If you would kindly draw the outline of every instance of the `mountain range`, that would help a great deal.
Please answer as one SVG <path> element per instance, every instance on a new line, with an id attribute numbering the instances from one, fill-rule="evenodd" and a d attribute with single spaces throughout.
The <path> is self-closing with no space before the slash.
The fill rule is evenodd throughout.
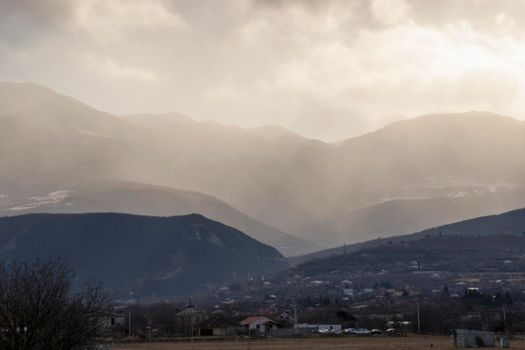
<path id="1" fill-rule="evenodd" d="M 251 237 L 270 245 L 287 255 L 297 255 L 314 250 L 319 247 L 313 243 L 291 235 L 251 218 L 227 204 L 213 197 L 197 192 L 180 190 L 158 186 L 118 181 L 97 181 L 95 182 L 81 182 L 76 185 L 63 184 L 53 190 L 49 187 L 42 195 L 32 196 L 0 205 L 0 216 L 11 216 L 29 213 L 63 213 L 116 212 L 140 215 L 163 216 L 184 215 L 199 213 L 209 218 L 249 233 Z"/>
<path id="2" fill-rule="evenodd" d="M 5 261 L 26 261 L 54 259 L 63 259 L 73 270 L 75 284 L 81 285 L 93 279 L 118 296 L 147 298 L 154 297 L 171 297 L 203 292 L 234 280 L 275 272 L 289 267 L 287 261 L 275 248 L 265 245 L 230 227 L 196 214 L 172 217 L 154 217 L 109 213 L 97 214 L 32 214 L 0 218 L 0 258 Z"/>
<path id="3" fill-rule="evenodd" d="M 283 300 L 292 300 L 304 307 L 321 307 L 330 300 L 335 300 L 336 305 L 354 304 L 353 310 L 376 312 L 390 305 L 396 305 L 402 309 L 407 307 L 406 297 L 415 296 L 419 299 L 451 297 L 458 298 L 464 295 L 468 288 L 474 288 L 484 294 L 499 293 L 503 290 L 518 296 L 523 290 L 523 272 L 525 268 L 525 208 L 500 214 L 472 219 L 429 229 L 416 233 L 383 239 L 375 239 L 301 257 L 289 258 L 292 268 L 269 275 L 263 279 L 238 281 L 222 294 L 207 295 L 209 302 L 222 298 L 241 300 L 248 294 L 251 303 L 266 305 L 270 294 L 276 297 L 270 302 L 279 304 Z"/>
<path id="4" fill-rule="evenodd" d="M 408 233 L 468 218 L 508 211 L 525 206 L 525 123 L 488 112 L 429 115 L 392 124 L 374 132 L 335 143 L 307 139 L 277 127 L 242 128 L 211 122 L 200 122 L 179 114 L 118 116 L 96 110 L 80 102 L 37 85 L 24 83 L 0 83 L 0 209 L 4 215 L 38 211 L 122 211 L 139 214 L 172 215 L 198 212 L 229 224 L 266 243 L 274 245 L 287 255 L 296 255 L 327 247 Z M 187 202 L 187 196 L 202 199 L 190 201 L 192 205 L 172 204 Z M 119 195 L 111 195 L 113 185 L 120 189 Z M 97 191 L 98 184 L 109 192 Z M 137 187 L 145 188 L 138 196 Z M 210 202 L 218 206 L 210 210 Z"/>
<path id="5" fill-rule="evenodd" d="M 503 290 L 519 294 L 523 289 L 521 276 L 525 267 L 523 256 L 525 249 L 525 208 L 506 213 L 467 220 L 422 231 L 417 233 L 384 239 L 378 239 L 347 246 L 343 249 L 333 250 L 330 255 L 315 254 L 302 261 L 294 260 L 297 265 L 288 270 L 266 277 L 273 282 L 265 293 L 272 293 L 283 298 L 303 298 L 317 301 L 320 295 L 330 295 L 334 298 L 356 298 L 366 309 L 376 306 L 382 307 L 392 303 L 400 303 L 390 300 L 397 290 L 408 296 L 412 292 L 422 298 L 450 296 L 457 297 L 463 296 L 468 287 L 480 289 L 483 293 L 499 293 Z M 237 292 L 240 294 L 251 292 L 248 282 L 244 288 Z M 366 299 L 370 300 L 367 306 Z"/>
<path id="6" fill-rule="evenodd" d="M 469 249 L 478 245 L 477 241 L 482 237 L 486 237 L 490 236 L 492 238 L 485 242 L 484 249 L 491 249 L 487 244 L 492 244 L 495 251 L 501 243 L 500 249 L 509 249 L 514 248 L 521 252 L 525 248 L 522 243 L 521 238 L 525 237 L 525 208 L 522 208 L 500 214 L 485 216 L 427 229 L 415 233 L 382 239 L 380 238 L 346 246 L 323 250 L 301 256 L 293 257 L 288 260 L 293 265 L 299 265 L 311 261 L 359 252 L 387 245 L 405 244 L 420 245 L 424 240 L 427 244 L 425 248 L 434 248 L 434 240 L 429 242 L 428 238 L 465 238 L 463 244 L 467 244 L 467 246 L 454 246 L 455 243 L 451 244 L 448 248 L 459 249 Z"/>

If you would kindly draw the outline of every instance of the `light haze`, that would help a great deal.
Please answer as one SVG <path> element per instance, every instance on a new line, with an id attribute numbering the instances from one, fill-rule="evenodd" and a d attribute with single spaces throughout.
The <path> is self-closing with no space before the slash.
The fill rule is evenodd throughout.
<path id="1" fill-rule="evenodd" d="M 66 93 L 97 108 L 114 114 L 180 112 L 195 118 L 242 126 L 280 125 L 307 137 L 333 141 L 371 131 L 397 120 L 429 113 L 460 112 L 471 110 L 486 110 L 520 119 L 525 116 L 525 45 L 521 15 L 525 10 L 525 1 L 419 1 L 397 0 L 351 1 L 328 0 L 290 1 L 269 0 L 265 1 L 216 0 L 202 1 L 160 0 L 0 0 L 0 80 L 35 82 Z"/>

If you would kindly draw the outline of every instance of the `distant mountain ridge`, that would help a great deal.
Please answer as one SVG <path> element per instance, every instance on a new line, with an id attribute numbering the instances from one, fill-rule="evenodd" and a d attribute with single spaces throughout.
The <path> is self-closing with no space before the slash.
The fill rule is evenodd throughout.
<path id="1" fill-rule="evenodd" d="M 326 258 L 332 256 L 358 252 L 362 250 L 382 246 L 386 244 L 394 244 L 402 242 L 410 242 L 420 240 L 424 238 L 433 237 L 461 236 L 468 237 L 508 235 L 521 236 L 525 236 L 525 208 L 494 215 L 491 215 L 462 221 L 437 227 L 431 228 L 418 232 L 406 235 L 370 240 L 365 242 L 324 250 L 301 256 L 288 258 L 292 265 L 298 265 L 312 260 Z"/>
<path id="2" fill-rule="evenodd" d="M 294 267 L 284 273 L 278 273 L 271 278 L 276 288 L 271 292 L 282 294 L 293 293 L 293 287 L 286 283 L 288 276 L 297 276 L 304 281 L 332 281 L 353 279 L 354 283 L 352 288 L 371 288 L 381 290 L 378 286 L 379 281 L 388 281 L 390 289 L 400 289 L 410 285 L 421 291 L 425 295 L 440 293 L 445 285 L 457 296 L 461 296 L 467 287 L 479 287 L 486 291 L 494 288 L 500 291 L 507 281 L 513 280 L 512 276 L 521 274 L 525 268 L 523 253 L 525 249 L 525 208 L 497 215 L 483 217 L 434 228 L 413 234 L 351 245 L 330 255 L 311 256 L 307 259 L 294 261 Z M 516 293 L 521 292 L 521 285 L 515 283 L 512 287 Z"/>
<path id="3" fill-rule="evenodd" d="M 0 258 L 4 261 L 30 261 L 36 259 L 63 259 L 75 270 L 75 282 L 80 284 L 92 279 L 102 282 L 104 287 L 122 296 L 147 297 L 173 297 L 206 291 L 239 278 L 253 277 L 282 270 L 288 266 L 285 258 L 275 249 L 259 242 L 237 230 L 197 214 L 174 217 L 152 217 L 123 214 L 106 213 L 102 214 L 31 214 L 19 216 L 0 218 Z"/>
<path id="4" fill-rule="evenodd" d="M 354 309 L 367 314 L 379 312 L 387 305 L 397 305 L 399 311 L 406 307 L 405 297 L 416 297 L 420 300 L 434 297 L 461 298 L 468 288 L 478 288 L 483 295 L 491 295 L 508 291 L 513 296 L 522 293 L 522 276 L 525 269 L 525 208 L 501 214 L 482 217 L 433 228 L 409 235 L 373 240 L 323 252 L 332 254 L 313 254 L 302 259 L 289 259 L 293 265 L 290 269 L 268 276 L 266 280 L 271 281 L 257 297 L 261 300 L 270 293 L 291 300 L 302 299 L 303 308 L 320 306 L 319 295 L 357 305 Z M 245 281 L 227 297 L 238 297 L 254 291 L 252 281 Z"/>
<path id="5" fill-rule="evenodd" d="M 287 256 L 296 255 L 313 251 L 320 248 L 312 243 L 297 237 L 288 234 L 251 218 L 225 203 L 215 198 L 198 192 L 179 190 L 158 186 L 116 181 L 96 181 L 70 186 L 63 184 L 60 189 L 40 195 L 4 203 L 0 199 L 0 216 L 10 216 L 31 213 L 63 213 L 116 212 L 140 215 L 163 216 L 186 215 L 193 213 L 199 213 L 207 217 L 238 229 L 252 237 L 276 248 Z"/>
<path id="6" fill-rule="evenodd" d="M 326 247 L 366 240 L 371 238 L 409 233 L 430 226 L 518 208 L 525 206 L 525 123 L 487 112 L 429 115 L 392 124 L 375 132 L 333 144 L 308 139 L 273 128 L 248 129 L 195 120 L 174 115 L 147 115 L 119 117 L 93 109 L 77 101 L 33 84 L 0 83 L 0 179 L 0 203 L 24 203 L 28 198 L 63 190 L 63 183 L 75 185 L 80 181 L 126 181 L 194 191 L 218 198 L 252 218 L 283 231 Z"/>

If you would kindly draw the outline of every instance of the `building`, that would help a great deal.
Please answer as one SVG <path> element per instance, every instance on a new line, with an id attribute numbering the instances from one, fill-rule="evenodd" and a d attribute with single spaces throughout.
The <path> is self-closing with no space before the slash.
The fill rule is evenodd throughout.
<path id="1" fill-rule="evenodd" d="M 122 314 L 116 313 L 106 313 L 101 316 L 101 332 L 103 335 L 107 335 L 111 334 L 120 333 L 126 328 L 126 316 Z"/>
<path id="2" fill-rule="evenodd" d="M 216 316 L 201 322 L 197 325 L 198 335 L 202 337 L 209 336 L 231 336 L 236 335 L 243 331 L 243 327 L 236 323 L 227 319 L 222 315 L 218 315 Z"/>
<path id="3" fill-rule="evenodd" d="M 280 328 L 280 325 L 275 321 L 263 316 L 251 316 L 240 322 L 240 325 L 244 327 L 245 331 L 250 335 L 268 335 L 274 329 Z"/>
<path id="4" fill-rule="evenodd" d="M 455 329 L 451 331 L 452 339 L 456 348 L 470 348 L 491 347 L 495 347 L 496 337 L 494 333 L 492 332 L 464 329 Z"/>
<path id="5" fill-rule="evenodd" d="M 176 314 L 175 318 L 176 324 L 180 334 L 183 336 L 197 336 L 197 326 L 200 322 L 204 321 L 207 317 L 205 313 L 204 313 L 194 306 L 190 300 L 184 309 L 180 312 Z"/>

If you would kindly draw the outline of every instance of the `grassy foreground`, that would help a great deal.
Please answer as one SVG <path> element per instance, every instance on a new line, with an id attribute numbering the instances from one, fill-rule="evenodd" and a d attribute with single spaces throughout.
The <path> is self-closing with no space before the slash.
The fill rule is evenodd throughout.
<path id="1" fill-rule="evenodd" d="M 321 338 L 287 339 L 271 339 L 247 341 L 248 340 L 230 341 L 202 341 L 179 343 L 161 343 L 122 345 L 116 346 L 112 349 L 119 350 L 306 350 L 357 349 L 382 350 L 388 349 L 397 350 L 407 350 L 430 349 L 438 350 L 451 349 L 455 349 L 449 337 L 443 336 L 410 336 L 408 337 L 355 337 Z M 511 343 L 511 349 L 525 349 L 525 341 L 520 340 Z"/>

